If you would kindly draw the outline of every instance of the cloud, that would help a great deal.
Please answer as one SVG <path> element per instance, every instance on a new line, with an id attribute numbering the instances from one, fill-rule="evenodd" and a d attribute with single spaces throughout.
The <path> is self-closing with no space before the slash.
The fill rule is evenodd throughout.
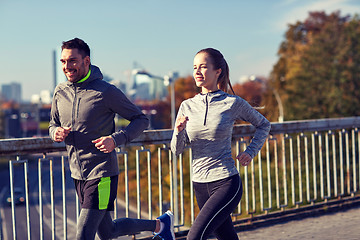
<path id="1" fill-rule="evenodd" d="M 294 24 L 298 21 L 302 21 L 306 19 L 310 11 L 324 11 L 328 14 L 339 10 L 341 13 L 341 15 L 346 15 L 348 14 L 353 15 L 360 12 L 360 5 L 358 1 L 348 0 L 320 0 L 310 1 L 288 0 L 284 0 L 281 4 L 276 7 L 281 11 L 286 9 L 285 14 L 284 14 L 274 22 L 275 28 L 279 31 L 285 31 L 288 24 Z"/>

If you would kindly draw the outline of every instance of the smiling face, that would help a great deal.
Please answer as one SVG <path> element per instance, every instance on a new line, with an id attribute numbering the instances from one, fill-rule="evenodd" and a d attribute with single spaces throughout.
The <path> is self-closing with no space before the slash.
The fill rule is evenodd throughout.
<path id="1" fill-rule="evenodd" d="M 76 82 L 80 80 L 86 76 L 89 70 L 90 62 L 90 57 L 85 55 L 84 59 L 80 53 L 79 53 L 78 49 L 74 48 L 76 49 L 63 49 L 61 54 L 61 58 L 60 60 L 62 64 L 62 69 L 69 82 Z"/>
<path id="2" fill-rule="evenodd" d="M 214 67 L 208 54 L 203 52 L 200 52 L 195 56 L 194 61 L 194 67 L 193 76 L 195 80 L 197 87 L 201 87 L 202 89 L 202 93 L 212 92 L 218 90 L 218 88 L 217 84 L 218 78 L 221 72 L 221 69 L 214 69 Z"/>

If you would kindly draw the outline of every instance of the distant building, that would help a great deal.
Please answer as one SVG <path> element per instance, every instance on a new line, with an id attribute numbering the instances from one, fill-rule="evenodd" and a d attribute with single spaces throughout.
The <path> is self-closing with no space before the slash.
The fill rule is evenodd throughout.
<path id="1" fill-rule="evenodd" d="M 253 75 L 247 76 L 245 75 L 240 77 L 238 83 L 243 84 L 247 82 L 258 82 L 263 83 L 265 81 L 264 77 L 256 76 L 257 75 Z"/>
<path id="2" fill-rule="evenodd" d="M 5 84 L 3 84 L 1 90 L 2 95 L 5 101 L 13 101 L 21 104 L 22 98 L 21 84 L 17 83 L 13 82 L 15 83 Z"/>
<path id="3" fill-rule="evenodd" d="M 40 136 L 39 121 L 39 108 L 40 106 L 38 104 L 24 103 L 19 106 L 20 114 L 20 120 L 22 133 L 22 137 L 29 137 Z"/>
<path id="4" fill-rule="evenodd" d="M 31 97 L 30 103 L 31 102 L 33 104 L 37 104 L 41 103 L 41 99 L 39 94 L 33 94 Z"/>
<path id="5" fill-rule="evenodd" d="M 113 80 L 109 82 L 109 83 L 114 85 L 118 88 L 124 93 L 126 93 L 127 89 L 126 84 L 123 82 L 119 80 Z"/>
<path id="6" fill-rule="evenodd" d="M 35 94 L 31 96 L 31 98 L 30 102 L 33 104 L 51 104 L 52 98 L 51 92 L 48 90 L 43 90 L 39 93 L 41 94 Z"/>
<path id="7" fill-rule="evenodd" d="M 167 96 L 168 94 L 167 87 L 165 84 L 164 78 L 152 75 L 146 71 L 134 70 L 132 74 L 133 78 L 132 86 L 128 93 L 130 96 L 132 100 L 148 100 L 161 99 Z"/>
<path id="8" fill-rule="evenodd" d="M 34 104 L 26 102 L 20 104 L 12 102 L 1 103 L 0 110 L 0 137 L 7 138 L 33 137 L 36 136 L 48 136 L 48 131 L 50 118 L 51 104 Z"/>
<path id="9" fill-rule="evenodd" d="M 40 97 L 42 105 L 43 104 L 51 104 L 52 98 L 51 92 L 48 90 L 42 90 L 40 93 Z"/>
<path id="10" fill-rule="evenodd" d="M 20 117 L 19 110 L 19 104 L 14 102 L 15 101 L 11 101 L 3 103 L 2 103 L 0 108 L 1 112 L 1 122 L 2 122 L 1 126 L 2 130 L 1 131 L 3 135 L 3 136 L 0 137 L 11 138 L 17 138 L 21 137 Z"/>
<path id="11" fill-rule="evenodd" d="M 51 106 L 50 104 L 48 105 L 44 105 L 39 108 L 39 131 L 41 136 L 47 136 L 48 134 L 49 125 L 50 119 Z"/>

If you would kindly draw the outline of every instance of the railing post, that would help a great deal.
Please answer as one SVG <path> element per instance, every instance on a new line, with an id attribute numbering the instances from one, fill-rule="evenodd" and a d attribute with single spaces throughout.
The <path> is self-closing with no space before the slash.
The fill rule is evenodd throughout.
<path id="1" fill-rule="evenodd" d="M 283 179 L 284 198 L 284 204 L 283 204 L 279 206 L 283 209 L 288 206 L 287 186 L 287 179 L 286 154 L 286 150 L 285 141 L 288 137 L 287 133 L 284 137 L 283 135 L 281 136 L 282 142 L 282 155 Z"/>
<path id="2" fill-rule="evenodd" d="M 16 240 L 17 238 L 16 223 L 15 206 L 13 199 L 14 199 L 14 189 L 13 176 L 14 172 L 13 167 L 13 162 L 11 159 L 9 162 L 10 184 L 10 189 L 11 203 L 12 221 L 13 239 Z"/>
<path id="3" fill-rule="evenodd" d="M 163 198 L 162 175 L 162 156 L 161 151 L 162 149 L 166 149 L 166 145 L 164 143 L 163 148 L 158 148 L 158 179 L 159 197 L 159 216 L 162 215 L 163 211 Z"/>
<path id="4" fill-rule="evenodd" d="M 53 166 L 53 159 L 49 159 L 50 167 L 50 190 L 51 208 L 51 217 L 52 235 L 52 239 L 55 240 L 56 238 L 56 234 L 55 217 L 55 211 L 54 194 L 54 183 Z"/>
<path id="5" fill-rule="evenodd" d="M 326 170 L 327 188 L 327 196 L 325 196 L 326 201 L 327 200 L 331 198 L 331 189 L 330 172 L 330 161 L 329 140 L 329 135 L 332 135 L 332 133 L 333 132 L 329 131 L 325 134 L 325 140 L 326 158 Z"/>
<path id="6" fill-rule="evenodd" d="M 25 194 L 26 202 L 25 200 L 26 205 L 26 209 L 27 229 L 28 239 L 30 240 L 31 238 L 31 233 L 30 216 L 29 198 L 29 192 L 28 175 L 28 161 L 26 160 L 24 160 L 24 167 L 25 185 Z"/>
<path id="7" fill-rule="evenodd" d="M 145 149 L 144 145 L 143 147 L 142 145 L 140 151 L 138 148 L 136 151 L 136 172 L 137 192 L 137 218 L 141 219 L 141 193 L 140 188 L 141 190 L 140 181 L 141 174 L 140 171 L 140 152 L 146 152 L 147 154 L 147 169 L 148 167 L 149 169 L 151 158 L 151 153 L 149 149 Z M 151 205 L 151 179 L 151 174 L 149 173 L 151 169 L 150 170 L 148 169 L 148 188 L 150 185 L 150 188 L 148 190 L 148 201 L 149 207 L 147 219 L 148 218 L 150 219 L 152 214 Z"/>
<path id="8" fill-rule="evenodd" d="M 178 225 L 179 214 L 179 210 L 178 193 L 178 182 L 177 165 L 177 158 L 175 154 L 173 153 L 172 152 L 173 160 L 173 165 L 172 169 L 173 171 L 173 178 L 172 176 L 173 182 L 173 208 L 174 214 L 175 224 Z"/>
<path id="9" fill-rule="evenodd" d="M 356 130 L 358 138 L 357 137 L 358 141 L 357 139 L 358 143 L 358 155 L 359 165 L 358 163 L 359 167 L 359 188 L 360 186 L 360 132 L 358 128 L 356 128 Z"/>
<path id="10" fill-rule="evenodd" d="M 353 191 L 352 196 L 354 196 L 357 189 L 357 184 L 356 161 L 356 146 L 355 131 L 357 130 L 353 129 L 352 130 L 352 152 L 353 168 Z"/>
<path id="11" fill-rule="evenodd" d="M 343 131 L 339 131 L 339 151 L 340 157 L 339 155 L 340 165 L 340 185 L 341 191 L 340 196 L 344 196 L 345 192 L 344 185 L 344 168 L 343 151 L 343 134 L 345 130 L 341 130 Z"/>
<path id="12" fill-rule="evenodd" d="M 184 201 L 184 182 L 183 165 L 183 158 L 181 154 L 179 157 L 179 166 L 180 190 L 180 201 L 181 205 L 180 212 L 180 222 L 175 222 L 176 225 L 183 225 L 185 224 L 185 220 Z"/>
<path id="13" fill-rule="evenodd" d="M 195 218 L 194 201 L 194 191 L 192 181 L 193 174 L 192 169 L 192 164 L 193 160 L 192 155 L 192 150 L 193 149 L 189 148 L 189 168 L 190 177 L 189 175 L 190 191 L 190 199 L 191 217 L 191 223 L 193 223 Z"/>
<path id="14" fill-rule="evenodd" d="M 243 167 L 244 175 L 243 189 L 243 193 L 245 193 L 245 209 L 248 214 L 249 212 L 249 196 L 248 177 L 248 166 L 244 166 L 246 167 Z M 241 154 L 239 153 L 245 151 L 247 144 L 247 142 L 243 139 L 245 138 L 240 138 L 240 140 L 237 140 L 236 143 L 236 155 Z M 241 200 L 238 207 L 238 211 L 240 215 L 242 211 L 241 208 L 241 202 L 242 202 Z M 240 174 L 241 172 L 241 168 L 238 167 L 238 170 Z M 240 166 L 239 163 L 239 161 L 237 161 L 237 165 Z"/>
<path id="15" fill-rule="evenodd" d="M 66 193 L 66 182 L 65 165 L 65 157 L 63 156 L 61 156 L 61 161 L 62 179 L 62 190 L 63 208 L 63 239 L 67 239 L 67 215 Z"/>
<path id="16" fill-rule="evenodd" d="M 345 138 L 346 156 L 346 175 L 347 189 L 347 193 L 350 194 L 352 193 L 351 190 L 350 169 L 350 165 L 349 146 L 349 134 L 347 130 L 345 133 Z"/>
<path id="17" fill-rule="evenodd" d="M 276 141 L 272 135 L 267 139 L 266 144 L 266 149 L 267 157 L 266 155 L 267 161 L 267 171 L 268 189 L 268 207 L 263 209 L 267 212 L 272 209 L 272 197 L 271 180 L 271 169 L 270 152 L 270 141 Z"/>
<path id="18" fill-rule="evenodd" d="M 28 171 L 28 160 L 20 160 L 20 156 L 16 156 L 16 161 L 11 160 L 9 161 L 10 181 L 11 206 L 12 220 L 13 226 L 12 231 L 13 229 L 13 239 L 16 240 L 17 238 L 16 223 L 15 206 L 14 199 L 15 201 L 14 194 L 14 172 L 13 165 L 16 164 L 23 164 L 24 170 L 24 177 L 25 193 L 26 215 L 27 235 L 27 239 L 30 240 L 31 238 L 31 234 L 30 215 L 29 196 L 29 192 Z"/>
<path id="19" fill-rule="evenodd" d="M 298 181 L 299 187 L 299 201 L 295 201 L 296 206 L 299 207 L 300 203 L 301 205 L 303 201 L 303 193 L 302 176 L 302 164 L 301 159 L 302 161 L 301 154 L 301 139 L 303 135 L 303 133 L 297 135 L 297 146 L 298 164 L 298 173 L 299 183 Z"/>
<path id="20" fill-rule="evenodd" d="M 315 136 L 319 135 L 317 131 L 311 135 L 312 137 L 312 150 L 313 168 L 313 187 L 314 195 L 313 202 L 312 201 L 313 205 L 317 199 L 317 177 L 316 154 L 316 149 Z"/>
<path id="21" fill-rule="evenodd" d="M 263 183 L 262 160 L 261 156 L 261 152 L 259 152 L 258 155 L 259 174 L 259 188 L 260 194 L 259 192 L 260 196 L 260 208 L 262 212 L 264 208 L 264 198 Z M 266 143 L 268 140 L 267 138 Z"/>
<path id="22" fill-rule="evenodd" d="M 121 154 L 124 156 L 124 182 L 125 186 L 124 187 L 125 191 L 124 195 L 125 201 L 125 215 L 127 219 L 129 216 L 129 178 L 129 174 L 128 157 L 128 153 L 127 151 L 123 151 L 119 148 L 116 149 L 118 155 Z M 117 218 L 117 212 L 115 212 L 114 217 Z"/>
<path id="23" fill-rule="evenodd" d="M 43 211 L 42 194 L 42 161 L 40 157 L 38 160 L 38 182 L 39 200 L 39 222 L 40 240 L 42 240 L 44 239 L 43 216 Z M 44 157 L 45 159 L 45 156 Z"/>
<path id="24" fill-rule="evenodd" d="M 337 166 L 336 159 L 337 161 L 336 154 L 336 144 L 335 133 L 332 133 L 332 139 L 333 159 L 333 168 L 334 190 L 334 196 L 337 197 L 338 195 L 338 190 L 337 173 Z"/>

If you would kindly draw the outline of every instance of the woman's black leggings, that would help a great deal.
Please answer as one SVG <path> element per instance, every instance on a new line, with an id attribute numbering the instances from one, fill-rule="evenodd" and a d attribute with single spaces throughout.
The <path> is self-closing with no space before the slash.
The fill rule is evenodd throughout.
<path id="1" fill-rule="evenodd" d="M 239 239 L 234 228 L 230 214 L 231 214 L 240 202 L 242 195 L 242 183 L 239 175 L 235 175 L 228 178 L 208 183 L 199 183 L 193 182 L 193 184 L 197 201 L 200 211 L 193 224 L 192 225 L 187 237 L 188 240 L 206 240 L 212 232 L 219 240 L 228 240 Z"/>

